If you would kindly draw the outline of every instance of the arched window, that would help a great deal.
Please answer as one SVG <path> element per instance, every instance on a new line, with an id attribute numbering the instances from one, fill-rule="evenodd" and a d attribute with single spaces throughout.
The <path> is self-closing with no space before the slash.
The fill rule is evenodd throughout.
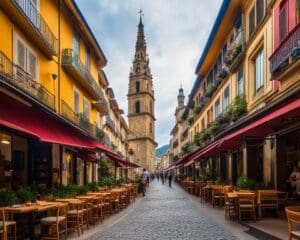
<path id="1" fill-rule="evenodd" d="M 149 125 L 149 130 L 152 135 L 153 132 L 153 126 L 151 122 Z"/>
<path id="2" fill-rule="evenodd" d="M 135 85 L 136 89 L 136 93 L 139 93 L 140 91 L 140 83 L 138 80 Z"/>
<path id="3" fill-rule="evenodd" d="M 135 113 L 140 113 L 140 103 L 141 102 L 137 101 L 135 103 Z"/>

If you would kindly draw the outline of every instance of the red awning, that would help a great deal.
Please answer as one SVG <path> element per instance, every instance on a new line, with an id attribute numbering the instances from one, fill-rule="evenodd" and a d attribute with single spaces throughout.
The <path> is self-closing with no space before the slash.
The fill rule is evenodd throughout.
<path id="1" fill-rule="evenodd" d="M 300 99 L 297 99 L 289 103 L 270 113 L 259 119 L 236 131 L 226 136 L 222 139 L 220 141 L 218 148 L 221 151 L 228 150 L 232 150 L 236 149 L 242 144 L 246 137 L 259 137 L 263 138 L 269 134 L 273 132 L 272 126 L 279 126 L 285 121 L 284 119 L 295 117 L 300 117 Z"/>
<path id="2" fill-rule="evenodd" d="M 79 148 L 92 149 L 96 148 L 101 149 L 104 151 L 111 151 L 101 144 L 94 140 L 84 135 L 77 130 L 66 123 L 54 118 L 49 114 L 33 106 L 26 105 L 0 92 L 0 125 L 13 129 L 15 129 L 22 132 L 33 136 L 39 138 L 40 141 L 60 144 L 74 147 Z"/>
<path id="3" fill-rule="evenodd" d="M 99 157 L 97 157 L 95 153 L 89 152 L 85 152 L 81 151 L 79 152 L 78 153 L 78 157 L 85 161 L 89 162 L 93 162 L 97 163 L 99 161 Z"/>

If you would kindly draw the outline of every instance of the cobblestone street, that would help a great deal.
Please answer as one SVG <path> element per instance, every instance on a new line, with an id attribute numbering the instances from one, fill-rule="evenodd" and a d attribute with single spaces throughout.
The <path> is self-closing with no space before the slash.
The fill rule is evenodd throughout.
<path id="1" fill-rule="evenodd" d="M 234 235 L 215 222 L 193 203 L 181 189 L 176 186 L 170 188 L 166 185 L 163 185 L 155 180 L 147 190 L 146 197 L 141 200 L 140 204 L 121 220 L 112 226 L 96 234 L 89 238 L 94 240 L 98 239 L 105 240 L 148 240 L 152 239 L 171 240 L 216 239 L 237 239 Z"/>

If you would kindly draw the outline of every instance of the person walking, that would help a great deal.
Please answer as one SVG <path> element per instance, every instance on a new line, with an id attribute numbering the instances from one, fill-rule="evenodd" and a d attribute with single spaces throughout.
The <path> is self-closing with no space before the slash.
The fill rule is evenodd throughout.
<path id="1" fill-rule="evenodd" d="M 145 196 L 147 183 L 148 183 L 150 176 L 148 172 L 148 170 L 147 172 L 145 168 L 144 167 L 143 172 L 141 177 L 142 183 L 142 192 L 143 196 Z"/>
<path id="2" fill-rule="evenodd" d="M 168 173 L 168 175 L 169 187 L 173 187 L 171 186 L 172 182 L 172 176 L 173 178 L 172 173 L 170 170 Z"/>
<path id="3" fill-rule="evenodd" d="M 160 174 L 160 179 L 161 177 L 162 184 L 164 184 L 164 173 L 162 171 Z"/>

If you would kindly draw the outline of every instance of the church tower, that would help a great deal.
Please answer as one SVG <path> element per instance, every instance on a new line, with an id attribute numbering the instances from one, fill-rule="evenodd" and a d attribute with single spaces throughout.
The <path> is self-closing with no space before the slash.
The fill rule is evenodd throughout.
<path id="1" fill-rule="evenodd" d="M 134 152 L 136 163 L 152 172 L 155 170 L 155 149 L 158 145 L 155 141 L 155 127 L 154 104 L 155 100 L 153 87 L 152 76 L 149 66 L 149 59 L 146 50 L 146 43 L 144 33 L 144 26 L 142 20 L 142 15 L 140 10 L 140 20 L 138 26 L 138 32 L 133 63 L 130 73 L 129 79 L 128 100 L 128 122 L 130 131 L 129 142 L 129 146 Z"/>

